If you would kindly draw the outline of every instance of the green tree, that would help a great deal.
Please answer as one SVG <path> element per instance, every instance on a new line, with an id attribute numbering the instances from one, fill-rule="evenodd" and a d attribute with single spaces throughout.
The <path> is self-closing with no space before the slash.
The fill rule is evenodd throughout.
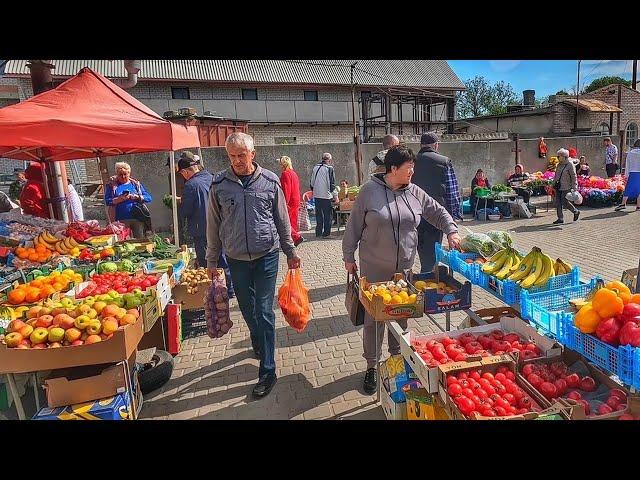
<path id="1" fill-rule="evenodd" d="M 511 85 L 503 81 L 499 81 L 492 85 L 488 82 L 486 78 L 481 76 L 477 76 L 472 79 L 469 79 L 464 82 L 466 90 L 457 94 L 457 103 L 456 108 L 458 118 L 465 118 L 486 115 L 491 115 L 500 114 L 506 112 L 507 105 L 517 103 L 518 99 Z"/>
<path id="2" fill-rule="evenodd" d="M 568 91 L 567 93 L 563 88 L 563 90 L 559 90 L 559 91 L 554 94 L 556 95 L 569 95 Z"/>
<path id="3" fill-rule="evenodd" d="M 614 84 L 622 84 L 626 86 L 631 86 L 631 81 L 618 76 L 606 76 L 594 80 L 584 89 L 582 93 L 588 93 L 609 85 Z"/>

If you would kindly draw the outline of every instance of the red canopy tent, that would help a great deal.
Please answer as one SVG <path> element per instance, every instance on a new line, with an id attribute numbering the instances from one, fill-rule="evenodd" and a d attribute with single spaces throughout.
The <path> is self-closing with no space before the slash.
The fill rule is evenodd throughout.
<path id="1" fill-rule="evenodd" d="M 18 104 L 0 109 L 0 157 L 45 162 L 51 162 L 146 152 L 171 151 L 172 193 L 175 198 L 175 160 L 173 151 L 200 146 L 197 128 L 169 122 L 103 76 L 85 67 L 76 75 L 54 89 L 44 92 Z M 174 203 L 174 231 L 177 243 L 177 211 Z"/>

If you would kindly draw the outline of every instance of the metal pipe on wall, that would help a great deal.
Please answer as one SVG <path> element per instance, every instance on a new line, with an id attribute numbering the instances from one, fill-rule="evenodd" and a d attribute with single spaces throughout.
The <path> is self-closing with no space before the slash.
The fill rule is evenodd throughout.
<path id="1" fill-rule="evenodd" d="M 174 241 L 174 245 L 179 245 L 179 230 L 177 210 L 177 194 L 176 179 L 175 156 L 175 152 L 171 150 L 170 155 L 171 184 L 172 202 L 172 215 L 173 219 Z"/>

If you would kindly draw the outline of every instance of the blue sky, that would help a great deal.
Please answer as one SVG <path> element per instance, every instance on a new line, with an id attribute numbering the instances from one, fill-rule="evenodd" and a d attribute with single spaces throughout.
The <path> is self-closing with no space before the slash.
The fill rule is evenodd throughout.
<path id="1" fill-rule="evenodd" d="M 532 89 L 536 91 L 536 99 L 552 94 L 563 89 L 569 92 L 575 87 L 577 79 L 577 60 L 499 60 L 495 61 L 485 60 L 451 60 L 447 62 L 459 78 L 464 81 L 475 76 L 483 76 L 493 83 L 502 80 L 512 85 L 516 94 L 521 95 L 523 90 Z M 616 75 L 630 80 L 632 73 L 632 60 L 582 60 L 580 66 L 580 88 L 582 89 L 595 79 L 604 76 Z"/>

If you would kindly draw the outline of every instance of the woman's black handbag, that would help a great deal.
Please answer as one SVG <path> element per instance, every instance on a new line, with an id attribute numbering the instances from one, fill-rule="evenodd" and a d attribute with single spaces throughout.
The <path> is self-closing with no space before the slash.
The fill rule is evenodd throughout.
<path id="1" fill-rule="evenodd" d="M 131 210 L 131 214 L 133 218 L 142 222 L 150 222 L 151 216 L 150 212 L 145 203 L 137 202 L 132 205 Z"/>
<path id="2" fill-rule="evenodd" d="M 360 287 L 359 284 L 359 277 L 355 272 L 352 277 L 348 272 L 347 277 L 347 286 L 345 298 L 345 305 L 349 313 L 349 317 L 353 325 L 355 326 L 364 325 L 364 320 L 365 310 L 359 298 Z"/>

